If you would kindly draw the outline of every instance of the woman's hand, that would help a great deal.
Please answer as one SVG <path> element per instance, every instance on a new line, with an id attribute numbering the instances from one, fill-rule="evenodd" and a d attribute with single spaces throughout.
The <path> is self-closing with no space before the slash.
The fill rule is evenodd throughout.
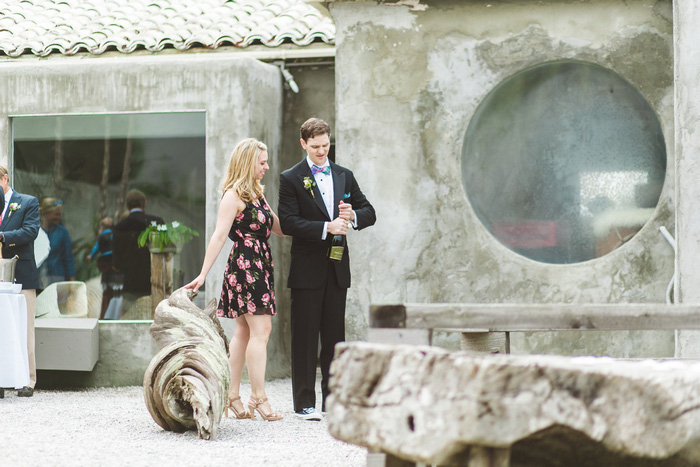
<path id="1" fill-rule="evenodd" d="M 286 236 L 282 231 L 280 222 L 278 217 L 274 212 L 270 211 L 272 215 L 273 219 L 272 232 L 276 235 L 280 237 L 282 237 Z"/>
<path id="2" fill-rule="evenodd" d="M 205 280 L 205 276 L 204 278 L 200 273 L 200 275 L 196 277 L 193 281 L 188 284 L 184 286 L 184 288 L 193 290 L 193 292 L 197 292 L 202 285 L 204 285 Z"/>

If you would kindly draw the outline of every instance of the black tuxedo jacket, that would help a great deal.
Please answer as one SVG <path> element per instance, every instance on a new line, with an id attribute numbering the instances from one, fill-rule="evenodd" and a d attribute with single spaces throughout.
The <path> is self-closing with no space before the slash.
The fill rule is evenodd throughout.
<path id="1" fill-rule="evenodd" d="M 147 214 L 142 211 L 134 211 L 113 227 L 113 264 L 116 269 L 124 274 L 124 291 L 139 294 L 149 295 L 151 290 L 150 277 L 151 270 L 150 253 L 147 246 L 139 247 L 137 240 L 140 233 L 153 221 L 159 224 L 164 224 L 163 219 L 157 216 Z"/>
<path id="2" fill-rule="evenodd" d="M 35 263 L 34 242 L 37 237 L 40 226 L 39 205 L 37 198 L 13 191 L 12 196 L 5 201 L 9 206 L 0 226 L 0 230 L 4 235 L 5 241 L 2 247 L 2 256 L 6 258 L 19 257 L 15 267 L 15 279 L 17 283 L 21 283 L 23 289 L 31 290 L 39 287 L 38 270 Z M 15 204 L 17 209 L 11 210 Z"/>
<path id="3" fill-rule="evenodd" d="M 313 289 L 323 286 L 329 261 L 333 262 L 340 287 L 345 288 L 350 287 L 351 281 L 348 250 L 347 245 L 341 262 L 332 261 L 327 257 L 333 235 L 328 234 L 325 240 L 321 240 L 324 222 L 329 222 L 338 217 L 339 212 L 338 207 L 340 200 L 351 204 L 356 215 L 357 230 L 374 225 L 376 218 L 374 209 L 362 192 L 351 171 L 330 161 L 334 190 L 334 210 L 333 219 L 329 218 L 320 192 L 317 186 L 312 187 L 313 197 L 309 190 L 305 189 L 304 178 L 315 181 L 305 157 L 301 162 L 280 175 L 279 192 L 279 216 L 282 230 L 287 235 L 292 236 L 291 261 L 288 283 L 289 288 Z"/>

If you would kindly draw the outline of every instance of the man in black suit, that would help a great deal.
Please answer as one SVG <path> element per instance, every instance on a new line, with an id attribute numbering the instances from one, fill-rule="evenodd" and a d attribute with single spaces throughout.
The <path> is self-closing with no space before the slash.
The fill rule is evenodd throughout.
<path id="1" fill-rule="evenodd" d="M 357 231 L 374 224 L 376 218 L 374 209 L 360 189 L 351 171 L 328 160 L 330 145 L 330 127 L 323 120 L 311 118 L 302 125 L 300 142 L 307 155 L 302 161 L 280 175 L 279 194 L 279 216 L 283 233 L 292 236 L 291 261 L 288 284 L 291 289 L 292 377 L 294 410 L 299 417 L 306 420 L 319 420 L 323 417 L 315 410 L 315 387 L 318 339 L 320 334 L 321 343 L 320 362 L 322 377 L 322 412 L 325 412 L 325 403 L 328 392 L 328 377 L 335 344 L 345 340 L 345 301 L 351 279 L 347 244 L 340 262 L 331 260 L 328 253 L 333 235 L 346 235 L 349 222 Z"/>
<path id="2" fill-rule="evenodd" d="M 10 187 L 8 170 L 0 165 L 0 189 L 3 193 L 4 204 L 0 214 L 0 241 L 2 245 L 2 255 L 6 258 L 19 257 L 15 267 L 15 281 L 23 285 L 21 293 L 25 296 L 27 305 L 27 339 L 30 380 L 29 385 L 22 388 L 18 391 L 18 396 L 25 397 L 32 397 L 36 381 L 35 338 L 34 322 L 36 305 L 36 290 L 39 285 L 39 277 L 34 254 L 34 243 L 40 227 L 39 204 L 37 198 L 16 192 Z"/>
<path id="3" fill-rule="evenodd" d="M 124 277 L 123 298 L 123 311 L 127 311 L 129 306 L 140 297 L 151 294 L 151 268 L 150 253 L 147 246 L 140 247 L 137 240 L 140 233 L 153 222 L 164 225 L 164 221 L 161 217 L 145 214 L 146 198 L 141 191 L 134 189 L 128 192 L 126 196 L 126 207 L 130 211 L 127 217 L 120 221 L 113 229 L 113 263 L 116 270 L 122 273 Z"/>

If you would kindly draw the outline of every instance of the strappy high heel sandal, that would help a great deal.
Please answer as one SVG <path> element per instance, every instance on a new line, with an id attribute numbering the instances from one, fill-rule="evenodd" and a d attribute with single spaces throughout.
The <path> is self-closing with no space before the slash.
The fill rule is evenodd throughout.
<path id="1" fill-rule="evenodd" d="M 225 415 L 228 419 L 228 413 L 229 409 L 232 411 L 237 419 L 253 419 L 252 414 L 244 409 L 240 412 L 234 407 L 233 403 L 241 399 L 240 395 L 237 397 L 232 399 L 230 398 L 228 399 L 228 403 L 225 409 Z"/>
<path id="2" fill-rule="evenodd" d="M 257 411 L 263 420 L 270 421 L 275 421 L 283 419 L 282 415 L 273 412 L 266 414 L 261 410 L 260 405 L 268 401 L 267 396 L 256 400 L 255 398 L 251 397 L 248 402 L 248 406 L 250 410 L 251 419 L 255 419 L 255 412 Z"/>

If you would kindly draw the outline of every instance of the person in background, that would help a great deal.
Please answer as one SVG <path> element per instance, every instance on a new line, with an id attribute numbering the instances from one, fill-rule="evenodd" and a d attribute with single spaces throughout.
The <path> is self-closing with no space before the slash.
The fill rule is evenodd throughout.
<path id="1" fill-rule="evenodd" d="M 40 268 L 41 289 L 55 282 L 66 281 L 74 281 L 76 277 L 76 270 L 69 231 L 62 223 L 62 211 L 63 201 L 52 197 L 47 197 L 41 199 L 39 210 L 41 218 L 41 227 L 49 238 L 50 248 L 49 256 Z"/>
<path id="2" fill-rule="evenodd" d="M 39 204 L 36 197 L 15 192 L 10 186 L 8 169 L 0 165 L 0 188 L 4 195 L 5 203 L 4 208 L 0 213 L 0 240 L 3 256 L 10 258 L 18 255 L 18 260 L 15 267 L 15 281 L 23 285 L 21 293 L 25 296 L 27 305 L 27 340 L 30 380 L 29 385 L 19 389 L 17 395 L 21 397 L 32 397 L 36 383 L 35 338 L 34 321 L 36 310 L 36 290 L 39 285 L 39 276 L 35 261 L 34 248 L 34 243 L 40 228 Z"/>
<path id="3" fill-rule="evenodd" d="M 104 319 L 106 311 L 110 301 L 115 293 L 115 288 L 122 282 L 116 278 L 117 274 L 113 269 L 113 233 L 112 229 L 114 222 L 111 217 L 104 217 L 100 222 L 99 226 L 100 228 L 97 240 L 91 252 L 87 257 L 88 261 L 96 258 L 97 262 L 97 267 L 101 274 L 101 282 L 103 293 L 101 306 L 100 319 Z"/>
<path id="4" fill-rule="evenodd" d="M 151 291 L 151 261 L 150 252 L 147 246 L 142 247 L 138 246 L 138 236 L 150 223 L 165 224 L 164 220 L 160 217 L 146 213 L 146 196 L 140 190 L 132 189 L 126 195 L 126 206 L 130 213 L 113 227 L 113 264 L 115 269 L 123 274 L 123 302 L 118 316 L 110 316 L 114 319 L 119 319 L 122 313 L 128 311 L 130 307 L 138 298 L 150 295 Z"/>
<path id="5" fill-rule="evenodd" d="M 226 413 L 230 409 L 238 419 L 254 419 L 256 410 L 265 421 L 281 420 L 283 416 L 272 411 L 265 392 L 266 348 L 271 330 L 272 316 L 276 314 L 275 304 L 273 263 L 268 239 L 271 233 L 282 236 L 279 221 L 265 199 L 260 182 L 268 168 L 268 155 L 266 145 L 250 137 L 239 142 L 230 158 L 223 188 L 215 230 L 208 245 L 200 274 L 184 287 L 196 291 L 204 284 L 207 275 L 224 245 L 227 236 L 234 242 L 224 274 L 222 291 L 217 310 L 218 316 L 236 319 L 235 331 L 229 345 L 231 378 Z M 243 405 L 239 393 L 243 367 L 247 363 L 252 395 L 248 403 L 248 412 Z"/>

